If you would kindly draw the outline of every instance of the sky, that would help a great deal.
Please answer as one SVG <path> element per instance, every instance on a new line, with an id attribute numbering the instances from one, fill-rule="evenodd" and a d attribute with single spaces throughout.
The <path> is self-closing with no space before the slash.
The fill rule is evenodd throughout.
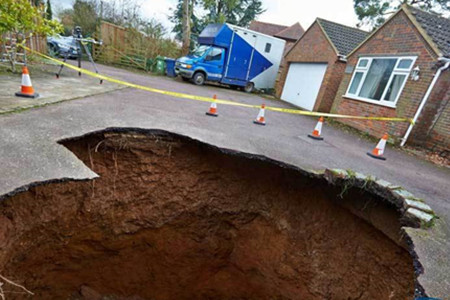
<path id="1" fill-rule="evenodd" d="M 358 21 L 353 9 L 353 0 L 262 0 L 266 11 L 258 17 L 259 21 L 274 23 L 284 25 L 291 25 L 299 21 L 305 30 L 312 24 L 317 17 L 355 27 Z M 162 22 L 168 27 L 172 25 L 167 18 L 170 13 L 169 9 L 175 7 L 177 0 L 142 0 L 143 14 L 150 17 L 154 17 Z"/>
<path id="2" fill-rule="evenodd" d="M 305 31 L 312 23 L 318 17 L 350 26 L 356 26 L 358 21 L 353 9 L 353 0 L 262 0 L 264 9 L 265 7 L 266 11 L 258 17 L 259 21 L 274 23 L 284 25 L 291 25 L 299 21 Z M 176 6 L 177 0 L 138 0 L 142 5 L 142 12 L 143 16 L 157 19 L 167 28 L 171 30 L 173 26 L 168 17 L 171 13 L 170 9 Z M 64 8 L 71 7 L 73 0 L 51 0 L 53 6 L 58 6 Z"/>

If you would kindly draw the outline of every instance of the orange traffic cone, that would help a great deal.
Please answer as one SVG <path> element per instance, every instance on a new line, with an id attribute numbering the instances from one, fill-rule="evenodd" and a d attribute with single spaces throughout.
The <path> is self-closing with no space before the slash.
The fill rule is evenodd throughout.
<path id="1" fill-rule="evenodd" d="M 321 135 L 322 126 L 324 121 L 324 118 L 321 116 L 315 128 L 312 133 L 313 134 L 308 134 L 308 138 L 309 137 L 316 140 L 323 140 L 323 137 L 319 136 Z"/>
<path id="2" fill-rule="evenodd" d="M 378 143 L 376 147 L 371 151 L 373 152 L 367 152 L 367 156 L 368 155 L 371 157 L 382 160 L 386 160 L 386 159 L 383 155 L 386 144 L 388 138 L 388 134 L 384 134 L 382 138 Z"/>
<path id="3" fill-rule="evenodd" d="M 252 122 L 259 125 L 266 125 L 265 120 L 265 104 L 262 104 L 260 110 L 256 119 Z"/>
<path id="4" fill-rule="evenodd" d="M 214 101 L 212 102 L 211 103 L 210 107 L 208 112 L 206 112 L 206 115 L 211 116 L 217 117 L 218 116 L 217 109 L 217 105 L 215 101 L 216 99 L 217 101 L 217 97 L 215 94 L 213 97 Z"/>
<path id="5" fill-rule="evenodd" d="M 16 93 L 15 94 L 15 95 L 20 97 L 35 98 L 39 97 L 39 94 L 35 93 L 34 89 L 33 89 L 28 69 L 26 65 L 24 65 L 22 69 L 22 78 L 21 91 Z"/>

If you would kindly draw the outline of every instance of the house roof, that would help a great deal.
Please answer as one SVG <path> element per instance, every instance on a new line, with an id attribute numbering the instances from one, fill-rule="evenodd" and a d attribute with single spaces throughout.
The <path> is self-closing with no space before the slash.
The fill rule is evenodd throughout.
<path id="1" fill-rule="evenodd" d="M 450 57 L 450 21 L 434 13 L 430 13 L 404 4 L 401 8 L 379 27 L 375 30 L 357 47 L 347 56 L 352 55 L 358 49 L 381 29 L 401 12 L 404 12 L 412 23 L 417 29 L 424 39 L 431 47 L 436 54 L 440 56 Z"/>
<path id="2" fill-rule="evenodd" d="M 317 17 L 317 21 L 337 51 L 338 55 L 342 55 L 346 56 L 362 42 L 364 41 L 369 34 L 368 32 L 355 28 L 347 26 L 326 20 L 318 18 Z"/>
<path id="3" fill-rule="evenodd" d="M 288 28 L 288 26 L 281 25 L 263 22 L 252 20 L 249 26 L 250 31 L 251 30 L 256 31 L 264 34 L 273 36 L 282 31 Z"/>
<path id="4" fill-rule="evenodd" d="M 405 7 L 411 12 L 411 14 L 415 19 L 430 38 L 435 45 L 441 52 L 442 55 L 446 57 L 450 57 L 450 20 L 433 13 L 426 12 L 422 10 L 409 6 Z"/>
<path id="5" fill-rule="evenodd" d="M 298 22 L 293 25 L 289 27 L 288 27 L 274 35 L 276 37 L 282 38 L 283 39 L 296 41 L 297 40 L 302 36 L 305 31 L 301 25 Z"/>
<path id="6" fill-rule="evenodd" d="M 269 23 L 257 21 L 252 21 L 250 24 L 249 29 L 255 31 L 268 35 L 269 35 L 286 40 L 296 41 L 303 35 L 304 31 L 303 27 L 299 23 L 295 23 L 295 24 L 291 26 L 287 26 Z"/>

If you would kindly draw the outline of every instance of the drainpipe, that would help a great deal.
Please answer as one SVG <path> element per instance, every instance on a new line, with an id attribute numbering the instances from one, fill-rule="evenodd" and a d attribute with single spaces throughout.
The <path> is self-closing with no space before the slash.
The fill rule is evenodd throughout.
<path id="1" fill-rule="evenodd" d="M 437 60 L 441 61 L 445 61 L 445 65 L 438 69 L 438 71 L 436 72 L 432 81 L 417 110 L 413 119 L 413 122 L 409 125 L 408 129 L 405 134 L 400 145 L 401 146 L 403 147 L 406 143 L 409 136 L 413 128 L 415 123 L 420 115 L 433 89 L 435 84 L 440 76 L 442 72 L 450 66 L 450 59 L 448 58 L 441 57 Z"/>

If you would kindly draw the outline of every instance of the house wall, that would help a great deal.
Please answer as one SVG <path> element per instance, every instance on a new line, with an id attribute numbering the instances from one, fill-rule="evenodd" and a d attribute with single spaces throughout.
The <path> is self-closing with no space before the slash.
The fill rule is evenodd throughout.
<path id="1" fill-rule="evenodd" d="M 286 41 L 285 48 L 284 47 L 283 57 L 278 70 L 277 77 L 275 82 L 274 91 L 275 89 L 275 94 L 278 98 L 281 96 L 278 96 L 278 91 L 277 87 L 279 84 L 280 79 L 285 68 L 287 64 L 286 57 L 285 58 L 286 55 L 295 44 L 295 42 L 290 41 Z"/>
<path id="2" fill-rule="evenodd" d="M 290 63 L 300 62 L 323 63 L 328 63 L 328 67 L 326 72 L 315 104 L 314 111 L 329 112 L 345 68 L 345 63 L 337 62 L 337 55 L 325 36 L 317 22 L 316 21 L 307 31 L 289 53 L 285 56 L 284 61 L 280 69 L 279 76 L 275 85 L 276 91 L 276 96 L 280 99 L 286 79 Z"/>
<path id="3" fill-rule="evenodd" d="M 414 144 L 425 147 L 434 151 L 443 152 L 443 154 L 448 155 L 450 150 L 450 78 L 450 70 L 445 70 L 441 75 L 421 114 L 418 119 L 408 141 L 408 144 Z"/>
<path id="4" fill-rule="evenodd" d="M 436 70 L 436 55 L 431 49 L 403 11 L 400 11 L 396 16 L 391 19 L 380 29 L 354 53 L 349 56 L 347 66 L 353 70 L 360 56 L 390 56 L 413 55 L 418 57 L 414 67 L 419 65 L 420 71 L 420 78 L 417 82 L 408 78 L 395 108 L 391 108 L 379 105 L 343 97 L 348 87 L 353 72 L 345 72 L 333 103 L 332 112 L 336 113 L 363 116 L 401 117 L 412 118 L 414 115 L 431 81 Z M 384 133 L 388 133 L 395 142 L 404 135 L 409 124 L 405 122 L 372 121 L 343 119 L 342 122 L 369 134 L 376 137 L 381 137 Z"/>
<path id="5" fill-rule="evenodd" d="M 284 57 L 294 45 L 295 43 L 295 41 L 287 40 L 286 39 L 286 43 L 283 55 Z"/>

